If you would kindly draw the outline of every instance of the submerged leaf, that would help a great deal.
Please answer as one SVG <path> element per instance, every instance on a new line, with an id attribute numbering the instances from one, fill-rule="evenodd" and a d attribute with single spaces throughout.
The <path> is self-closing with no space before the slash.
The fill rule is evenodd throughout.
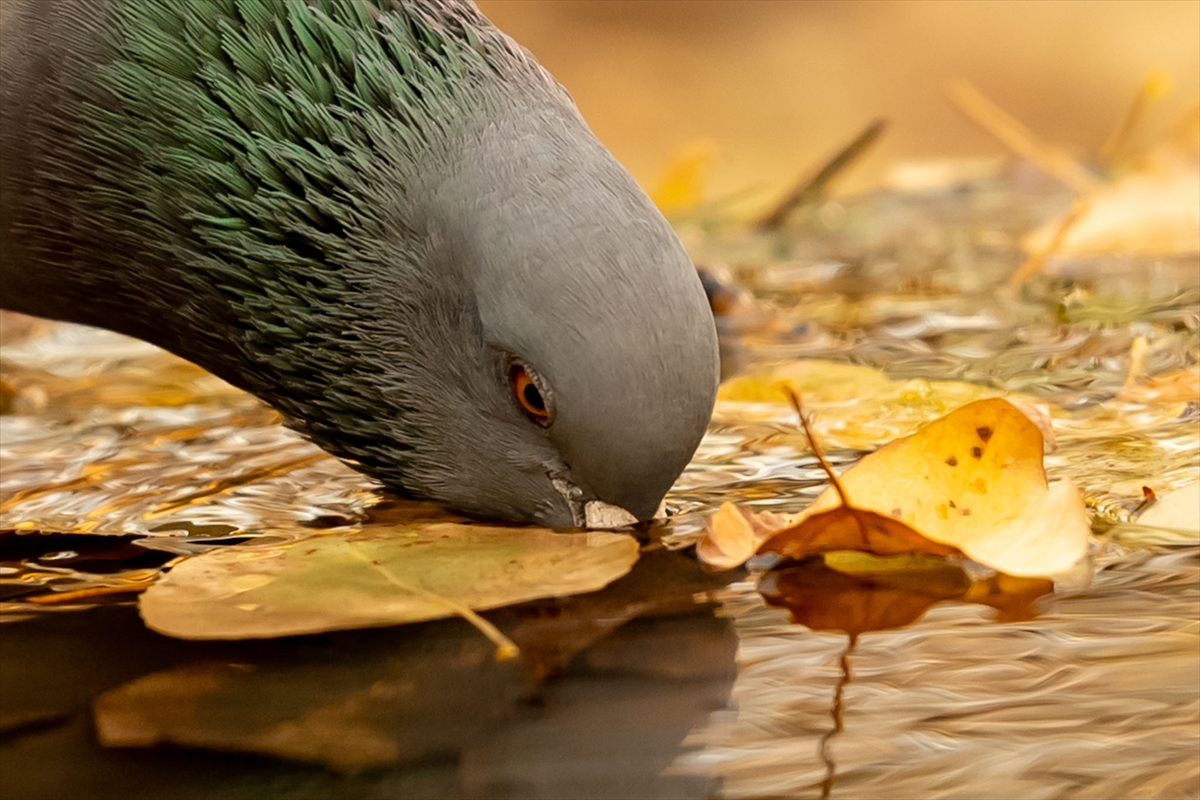
<path id="1" fill-rule="evenodd" d="M 417 522 L 407 526 L 373 528 L 363 532 L 318 535 L 282 546 L 248 545 L 211 552 L 183 562 L 141 596 L 140 609 L 147 626 L 163 634 L 190 639 L 264 638 L 421 621 L 455 615 L 457 605 L 481 611 L 538 598 L 595 591 L 628 572 L 638 557 L 638 542 L 628 536 L 605 532 L 562 534 L 540 529 L 497 527 L 447 522 Z"/>
<path id="2" fill-rule="evenodd" d="M 805 407 L 816 418 L 811 422 L 821 435 L 822 444 L 830 448 L 871 449 L 905 435 L 967 403 L 990 397 L 1003 396 L 1037 422 L 1050 450 L 1054 447 L 1050 425 L 1051 409 L 1034 398 L 966 382 L 892 379 L 881 370 L 866 366 L 819 360 L 803 359 L 776 366 L 769 371 L 738 376 L 722 384 L 718 393 L 717 421 L 743 424 L 748 419 L 765 417 L 774 421 L 792 418 L 782 386 L 789 386 L 804 397 Z"/>

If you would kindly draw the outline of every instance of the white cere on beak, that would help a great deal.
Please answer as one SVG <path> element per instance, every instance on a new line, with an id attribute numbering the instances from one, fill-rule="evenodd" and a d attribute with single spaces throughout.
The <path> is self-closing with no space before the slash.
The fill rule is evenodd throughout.
<path id="1" fill-rule="evenodd" d="M 585 526 L 590 529 L 608 529 L 629 526 L 637 523 L 637 518 L 628 511 L 623 508 L 596 500 L 587 502 L 584 508 Z"/>

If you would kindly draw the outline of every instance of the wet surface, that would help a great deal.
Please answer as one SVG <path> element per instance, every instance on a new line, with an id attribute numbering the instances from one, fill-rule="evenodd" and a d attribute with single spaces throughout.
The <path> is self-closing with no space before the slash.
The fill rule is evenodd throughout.
<path id="1" fill-rule="evenodd" d="M 1200 473 L 1200 400 L 1122 401 L 1134 340 L 1144 338 L 1147 375 L 1195 366 L 1200 350 L 1200 267 L 1194 258 L 1063 260 L 1015 294 L 999 290 L 1019 262 L 1014 238 L 1063 200 L 986 181 L 972 189 L 921 198 L 876 197 L 813 209 L 789 234 L 754 236 L 694 219 L 679 226 L 696 259 L 734 286 L 720 319 L 727 372 L 752 374 L 799 357 L 873 366 L 898 382 L 897 401 L 874 408 L 854 398 L 819 408 L 817 423 L 836 469 L 913 427 L 938 401 L 937 381 L 957 379 L 1053 404 L 1057 449 L 1045 458 L 1051 479 L 1069 477 L 1082 487 L 1098 534 L 1088 563 L 1046 593 L 1014 591 L 1012 602 L 963 602 L 977 576 L 945 574 L 918 587 L 848 585 L 811 564 L 771 579 L 789 608 L 772 607 L 741 571 L 713 574 L 690 553 L 705 514 L 730 499 L 760 510 L 798 511 L 827 485 L 788 407 L 779 403 L 722 402 L 698 454 L 667 500 L 677 515 L 638 534 L 645 548 L 635 570 L 601 592 L 492 611 L 487 617 L 522 647 L 522 660 L 496 663 L 489 642 L 460 620 L 254 642 L 183 642 L 152 634 L 139 620 L 132 597 L 179 558 L 256 539 L 289 540 L 327 530 L 385 524 L 389 508 L 372 483 L 285 430 L 271 410 L 171 356 L 115 335 L 40 323 L 3 345 L 6 414 L 0 417 L 0 787 L 6 797 L 949 797 L 1196 797 L 1200 787 L 1200 546 L 1190 539 L 1109 542 L 1102 534 L 1142 506 L 1145 485 L 1162 497 Z"/>

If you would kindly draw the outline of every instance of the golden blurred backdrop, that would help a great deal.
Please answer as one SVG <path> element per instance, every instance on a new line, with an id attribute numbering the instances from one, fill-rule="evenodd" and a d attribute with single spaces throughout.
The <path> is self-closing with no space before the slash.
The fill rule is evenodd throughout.
<path id="1" fill-rule="evenodd" d="M 764 203 L 876 118 L 887 117 L 892 124 L 883 140 L 845 179 L 840 188 L 851 191 L 876 184 L 896 160 L 997 155 L 1006 151 L 996 141 L 965 119 L 946 97 L 948 81 L 963 77 L 1018 119 L 1052 142 L 1094 153 L 1119 124 L 1137 90 L 1153 71 L 1169 73 L 1171 94 L 1155 106 L 1146 127 L 1164 129 L 1181 117 L 1200 98 L 1200 0 L 859 0 L 477 0 L 483 12 L 535 54 L 571 92 L 594 130 L 643 185 L 651 188 L 665 163 L 690 142 L 710 142 L 715 152 L 705 186 L 709 199 L 755 189 L 754 198 Z"/>

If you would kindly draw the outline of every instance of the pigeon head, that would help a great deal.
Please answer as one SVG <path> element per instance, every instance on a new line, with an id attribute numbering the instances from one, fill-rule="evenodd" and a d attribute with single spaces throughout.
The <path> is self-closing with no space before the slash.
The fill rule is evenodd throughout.
<path id="1" fill-rule="evenodd" d="M 698 276 L 671 229 L 630 177 L 600 145 L 571 107 L 556 103 L 526 105 L 519 114 L 490 115 L 485 129 L 429 176 L 417 193 L 421 206 L 400 216 L 415 221 L 427 246 L 424 273 L 433 283 L 426 290 L 441 299 L 424 307 L 446 309 L 438 323 L 407 316 L 397 319 L 408 347 L 420 351 L 425 369 L 404 381 L 415 411 L 429 418 L 428 437 L 411 443 L 404 485 L 428 487 L 428 496 L 448 497 L 455 506 L 487 515 L 535 520 L 556 526 L 583 525 L 587 503 L 598 500 L 624 509 L 638 519 L 648 519 L 695 450 L 712 411 L 718 374 L 715 328 Z M 412 288 L 397 284 L 397 295 Z"/>
<path id="2" fill-rule="evenodd" d="M 369 234 L 352 235 L 345 250 L 352 257 L 341 267 L 354 294 L 337 303 L 340 338 L 319 342 L 325 352 L 296 353 L 297 363 L 312 363 L 336 347 L 338 368 L 323 372 L 325 385 L 291 415 L 294 423 L 319 443 L 412 495 L 433 499 L 470 514 L 567 527 L 584 525 L 595 500 L 625 510 L 631 519 L 649 519 L 696 448 L 712 411 L 718 376 L 716 330 L 699 278 L 671 229 L 640 189 L 592 135 L 573 108 L 551 93 L 528 97 L 514 109 L 492 109 L 429 149 L 400 180 L 371 179 L 355 195 L 369 198 L 381 225 Z M 296 381 L 267 390 L 281 407 L 293 402 Z"/>

